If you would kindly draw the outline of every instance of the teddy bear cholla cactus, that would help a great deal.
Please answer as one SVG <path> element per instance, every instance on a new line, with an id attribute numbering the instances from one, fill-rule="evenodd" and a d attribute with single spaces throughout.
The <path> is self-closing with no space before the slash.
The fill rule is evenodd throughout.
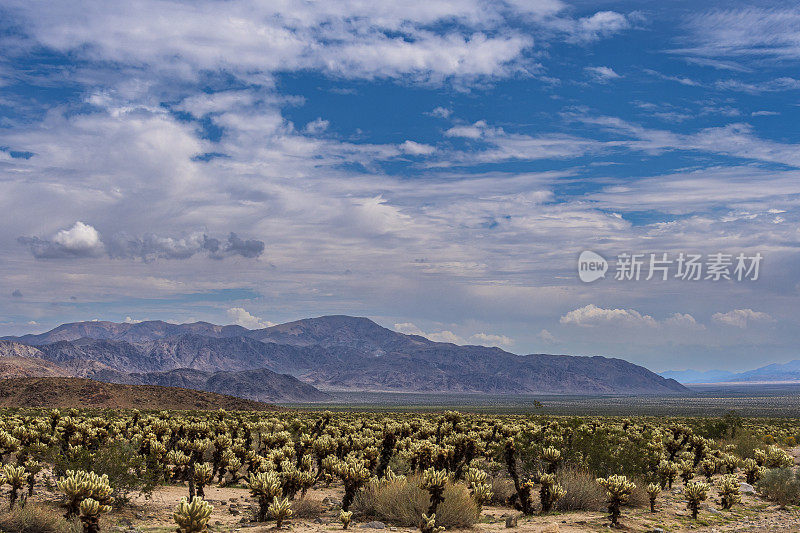
<path id="1" fill-rule="evenodd" d="M 213 507 L 201 498 L 195 497 L 190 502 L 186 498 L 182 498 L 173 516 L 174 519 L 178 526 L 176 533 L 204 533 L 208 531 L 207 525 L 213 511 Z"/>
<path id="2" fill-rule="evenodd" d="M 566 490 L 556 482 L 556 475 L 549 473 L 542 473 L 537 477 L 540 484 L 540 491 L 541 513 L 546 514 L 550 512 L 557 501 L 566 495 Z"/>
<path id="3" fill-rule="evenodd" d="M 29 474 L 25 472 L 25 468 L 21 466 L 16 466 L 8 464 L 4 466 L 2 471 L 0 471 L 0 485 L 7 484 L 11 486 L 11 490 L 9 494 L 9 499 L 10 509 L 13 509 L 18 498 L 19 491 L 28 479 Z"/>
<path id="4" fill-rule="evenodd" d="M 276 520 L 276 529 L 280 529 L 284 521 L 292 516 L 293 512 L 288 498 L 279 499 L 275 497 L 269 507 L 269 513 L 272 518 Z"/>
<path id="5" fill-rule="evenodd" d="M 196 495 L 201 498 L 205 498 L 204 490 L 205 486 L 212 480 L 212 465 L 209 463 L 201 463 L 195 465 L 194 472 L 194 480 L 196 487 Z"/>
<path id="6" fill-rule="evenodd" d="M 741 502 L 740 486 L 737 477 L 731 473 L 723 477 L 719 484 L 719 490 L 721 497 L 721 504 L 722 508 L 728 510 L 735 504 Z"/>
<path id="7" fill-rule="evenodd" d="M 626 503 L 636 486 L 633 482 L 629 481 L 625 476 L 619 475 L 613 475 L 606 478 L 599 478 L 595 481 L 607 490 L 608 505 L 608 509 L 612 526 L 617 526 L 619 517 L 621 513 L 621 506 Z"/>
<path id="8" fill-rule="evenodd" d="M 107 505 L 111 503 L 112 499 L 113 490 L 109 483 L 107 475 L 99 476 L 93 472 L 77 471 L 66 471 L 67 476 L 57 482 L 58 487 L 65 495 L 67 499 L 65 506 L 67 511 L 66 515 L 68 519 L 77 515 L 80 510 L 80 505 L 82 501 L 88 498 L 94 499 L 102 505 Z"/>
<path id="9" fill-rule="evenodd" d="M 256 518 L 258 522 L 263 522 L 267 520 L 270 504 L 275 498 L 282 495 L 281 480 L 278 474 L 274 472 L 258 472 L 260 473 L 251 474 L 248 481 L 249 488 L 252 495 L 257 499 L 259 507 L 258 513 Z"/>
<path id="10" fill-rule="evenodd" d="M 690 481 L 684 488 L 684 493 L 688 501 L 688 507 L 692 512 L 693 519 L 697 519 L 699 509 L 701 502 L 707 499 L 707 495 L 710 487 L 707 483 Z"/>
<path id="11" fill-rule="evenodd" d="M 765 466 L 760 466 L 754 458 L 748 458 L 743 461 L 743 469 L 745 473 L 747 483 L 752 484 L 759 480 L 764 474 L 766 470 Z"/>
<path id="12" fill-rule="evenodd" d="M 351 511 L 345 511 L 341 510 L 339 516 L 339 520 L 342 524 L 342 529 L 347 530 L 352 520 L 353 512 Z"/>
<path id="13" fill-rule="evenodd" d="M 492 498 L 493 494 L 491 487 L 487 482 L 487 473 L 476 468 L 469 468 L 465 475 L 465 480 L 468 485 L 470 493 L 478 508 L 479 514 L 484 503 Z"/>
<path id="14" fill-rule="evenodd" d="M 446 470 L 437 470 L 432 467 L 424 471 L 422 481 L 419 487 L 429 492 L 430 502 L 428 511 L 428 515 L 434 516 L 438 506 L 443 500 L 443 494 L 448 480 L 448 476 Z"/>
<path id="15" fill-rule="evenodd" d="M 99 533 L 100 529 L 99 522 L 100 515 L 111 511 L 111 505 L 104 505 L 97 501 L 91 498 L 85 498 L 80 505 L 80 519 L 83 525 L 84 533 Z"/>
<path id="16" fill-rule="evenodd" d="M 651 483 L 646 487 L 646 491 L 648 494 L 650 505 L 650 509 L 651 513 L 655 513 L 655 506 L 656 500 L 661 491 L 661 486 L 655 483 Z"/>
<path id="17" fill-rule="evenodd" d="M 421 533 L 442 533 L 446 528 L 442 526 L 436 526 L 436 514 L 429 515 L 423 514 L 420 529 Z"/>

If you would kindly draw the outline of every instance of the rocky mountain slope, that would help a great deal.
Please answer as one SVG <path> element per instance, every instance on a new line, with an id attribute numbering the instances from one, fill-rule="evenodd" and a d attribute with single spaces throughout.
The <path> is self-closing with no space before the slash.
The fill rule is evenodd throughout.
<path id="1" fill-rule="evenodd" d="M 273 406 L 263 403 L 226 395 L 180 388 L 145 385 L 126 385 L 106 383 L 85 379 L 57 377 L 33 377 L 27 378 L 8 379 L 0 381 L 0 407 L 58 407 L 130 409 L 207 410 L 217 409 L 234 410 L 274 410 Z"/>
<path id="2" fill-rule="evenodd" d="M 202 322 L 178 325 L 155 321 L 132 324 L 89 322 L 62 325 L 47 333 L 7 339 L 35 347 L 42 357 L 77 375 L 107 380 L 131 382 L 184 383 L 203 390 L 214 390 L 235 380 L 237 389 L 252 397 L 269 397 L 255 395 L 260 379 L 246 372 L 266 369 L 278 374 L 288 374 L 318 388 L 341 390 L 509 393 L 630 394 L 656 394 L 686 392 L 685 388 L 675 381 L 661 377 L 644 368 L 620 359 L 539 354 L 521 356 L 496 348 L 438 343 L 419 336 L 401 334 L 380 326 L 369 319 L 344 316 L 327 316 L 296 321 L 255 331 L 235 326 L 218 326 Z M 204 374 L 185 372 L 173 372 L 182 369 L 191 369 Z M 274 387 L 285 391 L 289 382 Z M 293 390 L 302 391 L 295 382 Z"/>

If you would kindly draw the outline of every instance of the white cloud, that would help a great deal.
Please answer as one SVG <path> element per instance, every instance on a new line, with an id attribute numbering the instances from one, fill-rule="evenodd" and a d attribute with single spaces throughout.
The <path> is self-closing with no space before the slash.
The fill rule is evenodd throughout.
<path id="1" fill-rule="evenodd" d="M 435 152 L 435 147 L 427 144 L 418 143 L 410 140 L 407 140 L 400 145 L 400 150 L 407 154 L 412 155 L 429 155 Z"/>
<path id="2" fill-rule="evenodd" d="M 142 320 L 135 319 L 131 318 L 133 317 L 127 316 L 126 317 L 123 322 L 123 323 L 130 324 L 137 324 L 142 322 Z"/>
<path id="3" fill-rule="evenodd" d="M 612 11 L 600 11 L 589 17 L 584 17 L 579 19 L 570 25 L 570 40 L 578 42 L 590 42 L 613 35 L 631 27 L 631 22 L 628 16 Z"/>
<path id="4" fill-rule="evenodd" d="M 585 67 L 585 71 L 595 82 L 602 83 L 606 83 L 612 80 L 621 78 L 622 77 L 611 68 L 606 66 L 593 66 L 591 67 Z"/>
<path id="5" fill-rule="evenodd" d="M 452 110 L 441 106 L 438 106 L 428 113 L 431 117 L 432 116 L 445 119 L 450 117 L 452 114 Z"/>
<path id="6" fill-rule="evenodd" d="M 276 325 L 274 323 L 267 321 L 253 315 L 240 306 L 235 308 L 231 308 L 226 311 L 228 317 L 234 324 L 239 325 L 248 329 L 260 329 Z"/>
<path id="7" fill-rule="evenodd" d="M 752 322 L 769 322 L 774 319 L 768 314 L 763 312 L 755 311 L 751 309 L 737 309 L 724 313 L 715 313 L 712 317 L 713 321 L 723 325 L 732 326 L 744 329 Z"/>
<path id="8" fill-rule="evenodd" d="M 96 257 L 104 253 L 104 246 L 97 231 L 93 226 L 77 221 L 71 228 L 59 230 L 50 240 L 45 240 L 34 237 L 20 237 L 19 242 L 29 246 L 31 252 L 36 258 L 47 259 L 91 257 Z"/>
<path id="9" fill-rule="evenodd" d="M 410 335 L 416 335 L 424 337 L 435 342 L 450 343 L 460 345 L 474 344 L 478 345 L 494 347 L 508 347 L 514 344 L 513 339 L 503 335 L 480 333 L 473 334 L 465 338 L 449 330 L 445 330 L 434 332 L 425 332 L 411 322 L 394 324 L 394 329 L 399 332 Z"/>
<path id="10" fill-rule="evenodd" d="M 304 131 L 309 134 L 314 135 L 319 134 L 327 130 L 330 124 L 329 121 L 323 119 L 318 117 L 318 118 L 306 124 Z"/>
<path id="11" fill-rule="evenodd" d="M 610 325 L 633 326 L 641 326 L 654 327 L 658 325 L 656 321 L 651 315 L 644 315 L 633 309 L 609 309 L 601 308 L 593 304 L 590 304 L 580 308 L 569 312 L 560 318 L 560 323 L 564 325 L 575 325 L 588 327 Z"/>
<path id="12" fill-rule="evenodd" d="M 543 342 L 547 344 L 556 344 L 558 341 L 552 333 L 546 329 L 542 329 L 536 336 Z"/>
<path id="13" fill-rule="evenodd" d="M 480 333 L 476 334 L 472 335 L 467 339 L 472 343 L 485 346 L 509 347 L 515 343 L 510 337 L 503 335 Z"/>

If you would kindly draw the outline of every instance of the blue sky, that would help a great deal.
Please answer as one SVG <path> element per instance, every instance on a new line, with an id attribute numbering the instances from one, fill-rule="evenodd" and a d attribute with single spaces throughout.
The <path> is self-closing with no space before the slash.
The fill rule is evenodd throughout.
<path id="1" fill-rule="evenodd" d="M 496 345 L 517 352 L 617 355 L 657 370 L 692 367 L 741 369 L 797 358 L 800 220 L 800 72 L 800 11 L 794 3 L 419 1 L 380 4 L 353 1 L 307 2 L 26 2 L 7 0 L 0 13 L 0 335 L 45 330 L 63 322 L 94 319 L 234 322 L 250 327 L 336 312 L 370 317 L 387 327 L 459 343 Z M 600 281 L 584 285 L 576 276 L 577 256 L 590 249 L 612 260 L 620 253 L 762 253 L 764 260 L 758 281 Z"/>

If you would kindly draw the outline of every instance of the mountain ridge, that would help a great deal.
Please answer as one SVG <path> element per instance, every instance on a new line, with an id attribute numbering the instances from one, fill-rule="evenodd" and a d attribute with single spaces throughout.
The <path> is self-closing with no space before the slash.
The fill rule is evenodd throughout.
<path id="1" fill-rule="evenodd" d="M 383 327 L 367 318 L 341 314 L 298 320 L 265 328 L 251 330 L 238 326 L 220 326 L 204 322 L 177 324 L 155 321 L 135 323 L 83 322 L 62 325 L 42 334 L 8 338 L 9 342 L 27 342 L 41 353 L 41 357 L 69 369 L 80 377 L 122 380 L 143 379 L 163 380 L 186 379 L 188 374 L 163 374 L 184 369 L 206 372 L 203 378 L 191 373 L 193 386 L 208 387 L 213 373 L 232 372 L 225 379 L 242 378 L 241 389 L 252 391 L 253 383 L 245 384 L 252 376 L 234 373 L 266 369 L 277 374 L 286 374 L 318 389 L 335 390 L 438 392 L 595 394 L 643 394 L 682 393 L 688 391 L 677 382 L 657 375 L 642 367 L 618 358 L 540 354 L 517 355 L 499 348 L 435 342 L 420 336 L 403 334 Z M 220 374 L 214 382 L 224 381 Z"/>

